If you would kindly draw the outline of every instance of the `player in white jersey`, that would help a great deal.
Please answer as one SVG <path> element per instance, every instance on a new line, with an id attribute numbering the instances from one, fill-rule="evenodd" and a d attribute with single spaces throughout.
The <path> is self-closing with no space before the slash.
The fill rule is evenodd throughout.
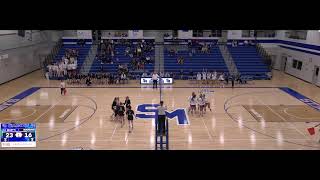
<path id="1" fill-rule="evenodd" d="M 197 74 L 197 83 L 200 84 L 201 80 L 201 73 L 199 71 Z"/>
<path id="2" fill-rule="evenodd" d="M 192 111 L 191 112 L 192 115 L 194 111 L 195 113 L 196 111 L 196 105 L 197 103 L 196 94 L 193 92 L 191 97 L 189 97 L 189 101 L 190 105 L 188 112 Z"/>
<path id="3" fill-rule="evenodd" d="M 202 73 L 202 80 L 203 84 L 202 82 L 203 85 L 206 81 L 206 72 L 204 70 Z"/>
<path id="4" fill-rule="evenodd" d="M 218 84 L 223 85 L 223 83 L 225 79 L 223 73 L 219 76 L 219 79 L 218 79 L 220 83 Z"/>
<path id="5" fill-rule="evenodd" d="M 204 112 L 205 104 L 205 100 L 203 96 L 203 95 L 202 93 L 198 99 L 198 103 L 200 108 L 200 116 L 203 116 Z"/>
<path id="6" fill-rule="evenodd" d="M 211 75 L 213 75 L 209 72 L 207 72 L 206 76 L 207 76 L 206 80 L 207 78 L 207 83 L 208 85 L 211 79 Z"/>
<path id="7" fill-rule="evenodd" d="M 211 112 L 212 110 L 210 106 L 209 98 L 205 96 L 207 95 L 203 94 L 203 98 L 205 102 L 204 112 L 205 111 L 206 113 L 206 108 L 208 107 Z"/>

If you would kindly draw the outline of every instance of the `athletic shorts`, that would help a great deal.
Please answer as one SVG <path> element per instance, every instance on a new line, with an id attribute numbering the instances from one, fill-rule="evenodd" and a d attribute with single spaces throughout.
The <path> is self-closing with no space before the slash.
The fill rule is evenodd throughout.
<path id="1" fill-rule="evenodd" d="M 196 105 L 190 105 L 191 108 L 196 108 Z"/>

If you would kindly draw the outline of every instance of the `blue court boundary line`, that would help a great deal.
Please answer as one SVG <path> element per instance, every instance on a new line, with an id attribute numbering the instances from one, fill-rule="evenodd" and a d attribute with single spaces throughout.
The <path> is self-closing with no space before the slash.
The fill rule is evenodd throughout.
<path id="1" fill-rule="evenodd" d="M 23 91 L 11 98 L 5 101 L 0 104 L 0 112 L 1 112 L 17 103 L 18 102 L 31 95 L 42 88 L 38 87 L 33 87 L 28 89 L 24 91 Z"/>
<path id="2" fill-rule="evenodd" d="M 292 89 L 287 87 L 278 88 L 281 90 L 284 92 L 285 92 L 298 100 L 318 111 L 320 111 L 320 104 L 317 102 L 311 99 Z"/>

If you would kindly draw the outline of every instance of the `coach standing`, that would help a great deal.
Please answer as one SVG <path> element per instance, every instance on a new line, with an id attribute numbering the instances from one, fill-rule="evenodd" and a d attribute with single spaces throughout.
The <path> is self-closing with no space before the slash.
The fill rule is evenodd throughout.
<path id="1" fill-rule="evenodd" d="M 157 73 L 154 72 L 152 76 L 153 84 L 153 89 L 156 88 L 157 90 L 157 86 L 158 78 L 159 77 Z"/>
<path id="2" fill-rule="evenodd" d="M 165 125 L 166 113 L 165 111 L 167 110 L 167 107 L 163 105 L 165 103 L 162 101 L 160 101 L 160 106 L 157 107 L 158 113 L 158 131 L 157 133 L 159 134 L 161 130 L 162 135 L 166 134 L 165 133 L 165 129 L 166 129 Z"/>

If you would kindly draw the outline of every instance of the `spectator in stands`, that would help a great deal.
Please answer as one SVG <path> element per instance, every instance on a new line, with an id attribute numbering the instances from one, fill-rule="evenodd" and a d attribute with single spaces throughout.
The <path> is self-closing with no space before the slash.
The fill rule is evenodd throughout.
<path id="1" fill-rule="evenodd" d="M 228 85 L 229 81 L 229 77 L 228 73 L 224 73 L 225 80 L 227 85 Z"/>
<path id="2" fill-rule="evenodd" d="M 169 52 L 170 57 L 171 56 L 175 56 L 176 54 L 176 52 L 174 48 L 171 48 Z"/>
<path id="3" fill-rule="evenodd" d="M 184 64 L 184 58 L 181 56 L 180 55 L 177 59 L 177 63 L 181 65 Z"/>
<path id="4" fill-rule="evenodd" d="M 183 73 L 184 73 L 182 68 L 181 70 L 180 68 L 180 79 L 183 79 Z"/>
<path id="5" fill-rule="evenodd" d="M 237 80 L 239 84 L 242 84 L 241 74 L 239 72 L 237 75 L 236 82 Z"/>
<path id="6" fill-rule="evenodd" d="M 92 84 L 90 77 L 89 75 L 86 80 L 86 85 L 89 86 Z"/>
<path id="7" fill-rule="evenodd" d="M 246 46 L 249 44 L 248 40 L 245 40 L 244 43 L 245 47 Z"/>
<path id="8" fill-rule="evenodd" d="M 136 49 L 136 53 L 138 57 L 142 55 L 142 50 L 140 46 L 139 45 Z"/>
<path id="9" fill-rule="evenodd" d="M 265 73 L 267 74 L 269 80 L 273 79 L 272 78 L 272 73 L 270 72 Z"/>
<path id="10" fill-rule="evenodd" d="M 249 45 L 254 46 L 255 44 L 251 39 L 249 42 Z"/>
<path id="11" fill-rule="evenodd" d="M 148 75 L 145 70 L 144 73 L 143 72 L 142 77 L 148 77 Z"/>
<path id="12" fill-rule="evenodd" d="M 166 72 L 165 75 L 165 77 L 170 77 L 170 73 L 168 72 Z"/>
<path id="13" fill-rule="evenodd" d="M 78 45 L 82 47 L 85 45 L 85 40 L 83 39 L 79 39 L 78 41 Z"/>
<path id="14" fill-rule="evenodd" d="M 129 55 L 130 53 L 130 46 L 128 46 L 125 50 L 125 56 Z"/>
<path id="15" fill-rule="evenodd" d="M 233 40 L 232 43 L 232 47 L 237 47 L 238 46 L 238 42 L 235 40 Z"/>
<path id="16" fill-rule="evenodd" d="M 204 53 L 208 53 L 209 51 L 208 50 L 208 46 L 209 45 L 205 44 L 201 47 L 201 52 Z"/>
<path id="17" fill-rule="evenodd" d="M 151 63 L 151 57 L 150 56 L 146 56 L 145 59 L 146 63 L 149 64 Z"/>
<path id="18" fill-rule="evenodd" d="M 164 77 L 164 72 L 161 71 L 160 73 L 160 77 Z"/>
<path id="19" fill-rule="evenodd" d="M 193 72 L 191 68 L 189 71 L 189 75 L 192 80 L 193 78 L 194 73 Z"/>

